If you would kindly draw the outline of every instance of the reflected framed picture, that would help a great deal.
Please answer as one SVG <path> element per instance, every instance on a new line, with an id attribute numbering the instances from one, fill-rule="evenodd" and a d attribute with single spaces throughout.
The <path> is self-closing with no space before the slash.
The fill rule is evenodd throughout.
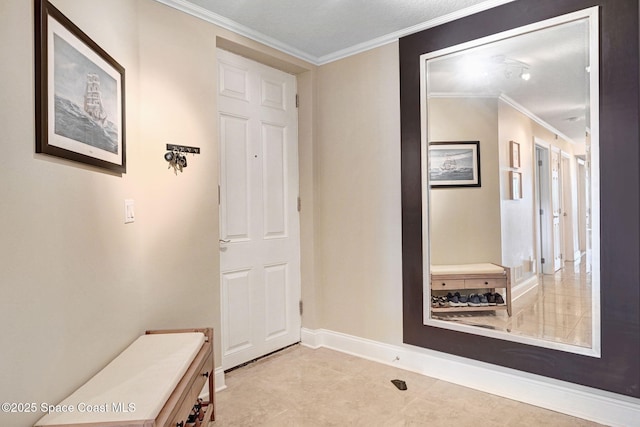
<path id="1" fill-rule="evenodd" d="M 511 191 L 511 199 L 517 200 L 522 198 L 522 173 L 518 172 L 510 171 Z"/>
<path id="2" fill-rule="evenodd" d="M 520 144 L 514 141 L 510 141 L 510 166 L 513 168 L 520 168 L 521 163 L 520 160 Z"/>
<path id="3" fill-rule="evenodd" d="M 432 188 L 471 187 L 481 187 L 480 160 L 480 152 L 479 141 L 459 141 L 457 142 L 432 142 L 429 144 L 428 157 L 428 177 L 429 183 Z"/>
<path id="4" fill-rule="evenodd" d="M 126 172 L 125 106 L 125 73 L 124 68 L 57 9 L 46 0 L 35 0 L 35 39 L 36 151 L 120 173 Z"/>

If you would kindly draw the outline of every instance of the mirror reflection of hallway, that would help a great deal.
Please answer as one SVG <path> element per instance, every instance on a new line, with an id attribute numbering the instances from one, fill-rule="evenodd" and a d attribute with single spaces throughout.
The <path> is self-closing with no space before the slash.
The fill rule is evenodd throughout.
<path id="1" fill-rule="evenodd" d="M 536 27 L 423 55 L 423 183 L 423 208 L 429 219 L 423 222 L 423 258 L 426 266 L 423 287 L 425 298 L 424 324 L 595 356 L 599 355 L 599 302 L 599 267 L 590 263 L 591 245 L 600 243 L 590 224 L 589 213 L 599 211 L 596 184 L 588 178 L 598 173 L 597 140 L 590 141 L 590 128 L 597 128 L 597 72 L 593 71 L 597 62 L 597 17 L 591 11 L 543 23 Z M 452 180 L 445 185 L 432 180 L 445 172 L 433 170 L 441 164 L 433 159 L 448 143 L 451 153 L 460 146 L 476 144 L 479 155 L 476 163 L 456 162 L 460 177 L 469 168 L 481 175 L 481 185 L 472 186 L 465 182 L 455 182 L 457 170 L 446 170 Z M 563 46 L 561 56 L 549 56 L 548 45 Z M 509 310 L 492 303 L 495 296 L 506 297 Z M 488 266 L 503 268 L 503 278 L 497 277 L 498 272 L 486 270 Z"/>

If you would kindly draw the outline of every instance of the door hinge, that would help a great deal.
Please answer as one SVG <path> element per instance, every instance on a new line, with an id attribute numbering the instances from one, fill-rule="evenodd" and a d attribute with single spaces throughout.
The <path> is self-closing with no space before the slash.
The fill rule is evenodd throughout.
<path id="1" fill-rule="evenodd" d="M 295 98 L 296 108 L 299 108 L 299 96 L 297 93 Z"/>
<path id="2" fill-rule="evenodd" d="M 543 209 L 540 209 L 539 214 L 541 215 L 545 214 L 544 213 Z"/>
<path id="3" fill-rule="evenodd" d="M 299 311 L 301 317 L 303 313 L 303 302 L 301 299 L 299 302 Z"/>
<path id="4" fill-rule="evenodd" d="M 299 196 L 297 199 L 297 211 L 300 212 L 301 212 L 301 199 Z"/>
<path id="5" fill-rule="evenodd" d="M 538 162 L 538 166 L 541 167 L 543 166 L 543 164 L 542 160 L 539 160 Z"/>
<path id="6" fill-rule="evenodd" d="M 541 264 L 545 264 L 545 258 L 541 258 Z"/>

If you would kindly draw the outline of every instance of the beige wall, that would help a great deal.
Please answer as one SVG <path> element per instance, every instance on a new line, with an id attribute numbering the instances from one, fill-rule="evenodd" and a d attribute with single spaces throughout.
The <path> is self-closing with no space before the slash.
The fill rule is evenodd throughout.
<path id="1" fill-rule="evenodd" d="M 318 172 L 316 151 L 317 119 L 317 71 L 313 69 L 297 75 L 297 80 L 300 103 L 298 111 L 298 133 L 299 181 L 301 202 L 300 223 L 301 255 L 301 297 L 304 302 L 304 307 L 302 319 L 302 326 L 311 329 L 321 328 L 319 316 L 319 292 L 318 288 L 321 284 L 318 278 L 318 253 L 316 246 L 318 242 L 316 220 L 318 207 L 315 194 L 315 184 Z"/>
<path id="2" fill-rule="evenodd" d="M 503 101 L 499 102 L 499 130 L 500 152 L 502 253 L 503 265 L 511 267 L 522 267 L 522 277 L 513 277 L 514 282 L 522 281 L 536 273 L 529 269 L 529 259 L 536 259 L 537 219 L 534 194 L 535 190 L 535 159 L 534 142 L 536 138 L 568 154 L 572 158 L 584 150 L 584 144 L 573 144 L 568 142 Z M 517 171 L 522 173 L 522 181 L 523 195 L 521 200 L 511 200 L 510 171 Z M 520 145 L 520 152 L 521 168 L 515 169 L 510 167 L 510 141 L 517 141 Z M 575 171 L 572 166 L 571 170 L 566 172 L 575 177 Z M 576 209 L 572 207 L 568 211 L 577 216 Z M 567 230 L 568 235 L 577 232 L 577 225 L 575 230 Z M 574 178 L 573 188 L 566 191 L 576 191 Z M 578 198 L 573 197 L 575 204 Z M 573 159 L 570 164 L 575 165 Z"/>
<path id="3" fill-rule="evenodd" d="M 216 365 L 220 365 L 220 322 L 217 184 L 218 180 L 215 49 L 218 42 L 229 41 L 275 65 L 300 74 L 299 89 L 310 96 L 302 101 L 300 125 L 301 193 L 309 208 L 302 218 L 303 238 L 313 242 L 313 200 L 311 186 L 313 172 L 312 123 L 313 67 L 151 0 L 52 0 L 56 6 L 126 69 L 126 91 L 127 173 L 120 176 L 34 152 L 33 1 L 3 0 L 0 4 L 0 52 L 6 60 L 0 61 L 0 129 L 0 147 L 6 159 L 0 173 L 0 217 L 5 225 L 0 230 L 2 278 L 0 282 L 0 401 L 56 403 L 94 374 L 146 329 L 209 326 L 216 327 Z M 201 147 L 202 154 L 190 157 L 184 173 L 173 174 L 163 159 L 166 142 Z M 303 295 L 314 296 L 314 250 L 308 243 L 303 244 Z M 0 414 L 0 425 L 32 425 L 42 414 Z M 125 198 L 135 199 L 136 222 L 125 226 L 122 214 Z M 313 304 L 308 304 L 308 324 L 315 328 Z"/>
<path id="4" fill-rule="evenodd" d="M 319 297 L 322 328 L 394 344 L 402 343 L 402 292 L 399 94 L 398 44 L 392 44 L 322 66 L 318 73 L 318 124 L 316 201 L 319 205 L 316 216 L 317 234 Z"/>
<path id="5" fill-rule="evenodd" d="M 480 153 L 481 187 L 455 188 L 436 188 L 431 190 L 429 208 L 430 222 L 431 264 L 457 264 L 487 262 L 501 263 L 501 249 L 499 172 L 498 115 L 497 100 L 489 98 L 430 98 L 429 103 L 429 141 L 479 141 Z"/>
<path id="6" fill-rule="evenodd" d="M 514 268 L 523 267 L 521 277 L 516 272 L 512 278 L 514 284 L 519 280 L 523 280 L 535 273 L 530 270 L 528 261 L 536 257 L 535 197 L 534 166 L 535 162 L 534 143 L 534 136 L 547 137 L 548 130 L 540 129 L 538 125 L 529 118 L 502 101 L 499 101 L 499 119 L 500 159 L 502 227 L 502 256 L 504 265 Z M 511 200 L 511 190 L 510 171 L 516 171 L 522 173 L 522 198 L 518 200 Z M 510 167 L 510 141 L 514 141 L 520 144 L 520 168 L 516 169 Z"/>

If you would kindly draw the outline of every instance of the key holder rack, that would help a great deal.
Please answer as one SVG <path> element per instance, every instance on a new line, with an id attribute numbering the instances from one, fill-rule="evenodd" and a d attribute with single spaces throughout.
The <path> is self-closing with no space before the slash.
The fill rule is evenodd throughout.
<path id="1" fill-rule="evenodd" d="M 166 144 L 167 153 L 165 153 L 164 158 L 169 164 L 168 168 L 174 168 L 174 172 L 176 175 L 178 171 L 183 172 L 183 169 L 187 167 L 187 159 L 186 154 L 200 154 L 200 148 L 173 144 Z"/>

